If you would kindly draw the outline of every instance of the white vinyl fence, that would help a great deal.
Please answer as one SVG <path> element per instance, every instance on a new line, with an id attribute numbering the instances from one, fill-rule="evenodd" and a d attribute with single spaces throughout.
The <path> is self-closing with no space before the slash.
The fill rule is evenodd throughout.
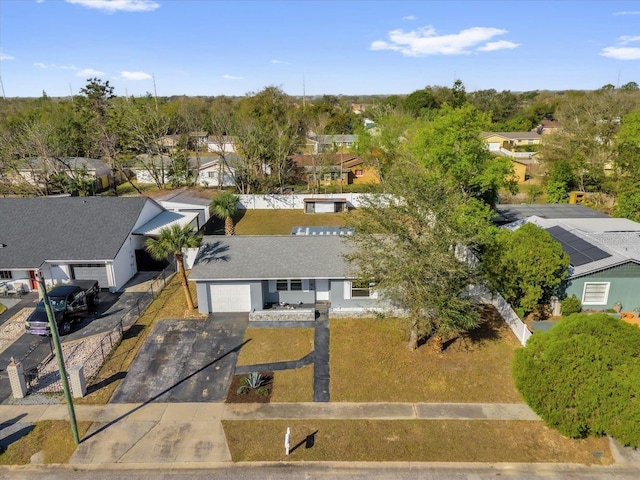
<path id="1" fill-rule="evenodd" d="M 508 302 L 499 294 L 493 295 L 485 286 L 475 286 L 470 289 L 470 295 L 475 298 L 481 303 L 486 304 L 490 304 L 494 306 L 521 343 L 524 346 L 532 335 L 526 324 L 521 320 Z"/>
<path id="2" fill-rule="evenodd" d="M 343 194 L 282 194 L 260 195 L 253 195 L 247 194 L 239 195 L 238 207 L 242 209 L 298 209 L 302 210 L 304 207 L 304 199 L 314 198 L 315 199 L 345 199 L 349 208 L 357 208 L 361 206 L 362 200 L 368 194 L 356 193 L 345 193 Z"/>

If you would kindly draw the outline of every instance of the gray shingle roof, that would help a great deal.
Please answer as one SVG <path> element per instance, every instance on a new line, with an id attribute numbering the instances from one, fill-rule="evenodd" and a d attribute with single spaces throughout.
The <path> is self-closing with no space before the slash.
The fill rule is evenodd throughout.
<path id="1" fill-rule="evenodd" d="M 552 219 L 565 218 L 563 219 L 576 218 L 612 218 L 605 214 L 583 205 L 571 204 L 500 204 L 496 206 L 496 212 L 494 218 L 494 222 L 498 224 L 510 223 L 519 220 L 523 220 L 531 216 L 535 216 L 543 218 Z"/>
<path id="2" fill-rule="evenodd" d="M 205 236 L 196 261 L 189 277 L 190 280 L 213 280 L 317 278 L 349 278 L 350 265 L 342 256 L 350 250 L 350 246 L 341 236 L 295 236 Z"/>
<path id="3" fill-rule="evenodd" d="M 83 261 L 113 259 L 133 228 L 146 202 L 153 201 L 145 197 L 60 197 L 52 198 L 39 197 L 35 198 L 0 198 L 0 244 L 6 244 L 5 248 L 0 248 L 0 269 L 37 268 L 46 260 L 76 260 Z"/>

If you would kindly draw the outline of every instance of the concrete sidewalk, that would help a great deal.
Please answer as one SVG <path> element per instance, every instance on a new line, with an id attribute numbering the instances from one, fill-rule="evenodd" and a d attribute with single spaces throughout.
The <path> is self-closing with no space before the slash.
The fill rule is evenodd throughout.
<path id="1" fill-rule="evenodd" d="M 220 420 L 285 419 L 305 418 L 316 419 L 470 419 L 519 420 L 538 420 L 537 416 L 524 404 L 446 404 L 362 403 L 227 404 L 221 403 L 147 403 L 137 404 L 78 405 L 74 408 L 78 421 L 90 421 L 94 423 L 70 460 L 71 464 L 99 465 L 110 464 L 192 464 L 230 462 L 231 458 Z M 0 405 L 0 423 L 13 424 L 13 428 L 43 420 L 63 420 L 68 418 L 67 407 L 61 404 L 51 405 Z"/>

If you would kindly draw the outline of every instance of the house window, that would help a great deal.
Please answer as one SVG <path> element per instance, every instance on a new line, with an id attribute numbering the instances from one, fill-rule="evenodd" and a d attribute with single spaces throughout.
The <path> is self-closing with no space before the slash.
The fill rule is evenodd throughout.
<path id="1" fill-rule="evenodd" d="M 375 283 L 364 280 L 355 280 L 351 282 L 351 298 L 372 298 L 372 288 Z"/>
<path id="2" fill-rule="evenodd" d="M 287 291 L 288 289 L 288 281 L 286 280 L 277 280 L 276 283 L 276 291 Z"/>
<path id="3" fill-rule="evenodd" d="M 0 271 L 0 279 L 12 279 L 12 272 L 10 271 Z"/>
<path id="4" fill-rule="evenodd" d="M 589 305 L 606 305 L 608 301 L 608 297 L 610 285 L 610 282 L 588 282 L 584 284 L 582 300 L 582 304 Z"/>
<path id="5" fill-rule="evenodd" d="M 290 281 L 290 290 L 295 291 L 302 291 L 302 280 L 298 279 L 294 279 Z"/>
<path id="6" fill-rule="evenodd" d="M 362 177 L 363 175 L 363 171 L 362 169 L 358 169 L 356 170 L 355 171 L 355 177 Z"/>
<path id="7" fill-rule="evenodd" d="M 213 178 L 217 177 L 217 172 L 212 171 L 209 171 L 205 173 L 208 178 Z"/>

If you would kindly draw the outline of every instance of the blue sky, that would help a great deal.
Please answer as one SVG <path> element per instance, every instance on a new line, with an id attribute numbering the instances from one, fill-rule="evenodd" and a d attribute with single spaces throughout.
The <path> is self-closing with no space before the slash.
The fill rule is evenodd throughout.
<path id="1" fill-rule="evenodd" d="M 381 1 L 297 0 L 281 1 L 135 0 L 0 0 L 0 73 L 6 97 L 41 95 L 43 90 L 50 96 L 65 96 L 78 93 L 89 77 L 98 77 L 114 86 L 116 95 L 154 93 L 154 78 L 158 95 L 244 95 L 274 84 L 290 95 L 303 95 L 303 80 L 307 94 L 407 94 L 431 84 L 451 86 L 457 77 L 463 81 L 468 91 L 487 89 L 522 91 L 528 90 L 595 89 L 609 83 L 619 86 L 630 81 L 640 82 L 640 1 Z"/>

